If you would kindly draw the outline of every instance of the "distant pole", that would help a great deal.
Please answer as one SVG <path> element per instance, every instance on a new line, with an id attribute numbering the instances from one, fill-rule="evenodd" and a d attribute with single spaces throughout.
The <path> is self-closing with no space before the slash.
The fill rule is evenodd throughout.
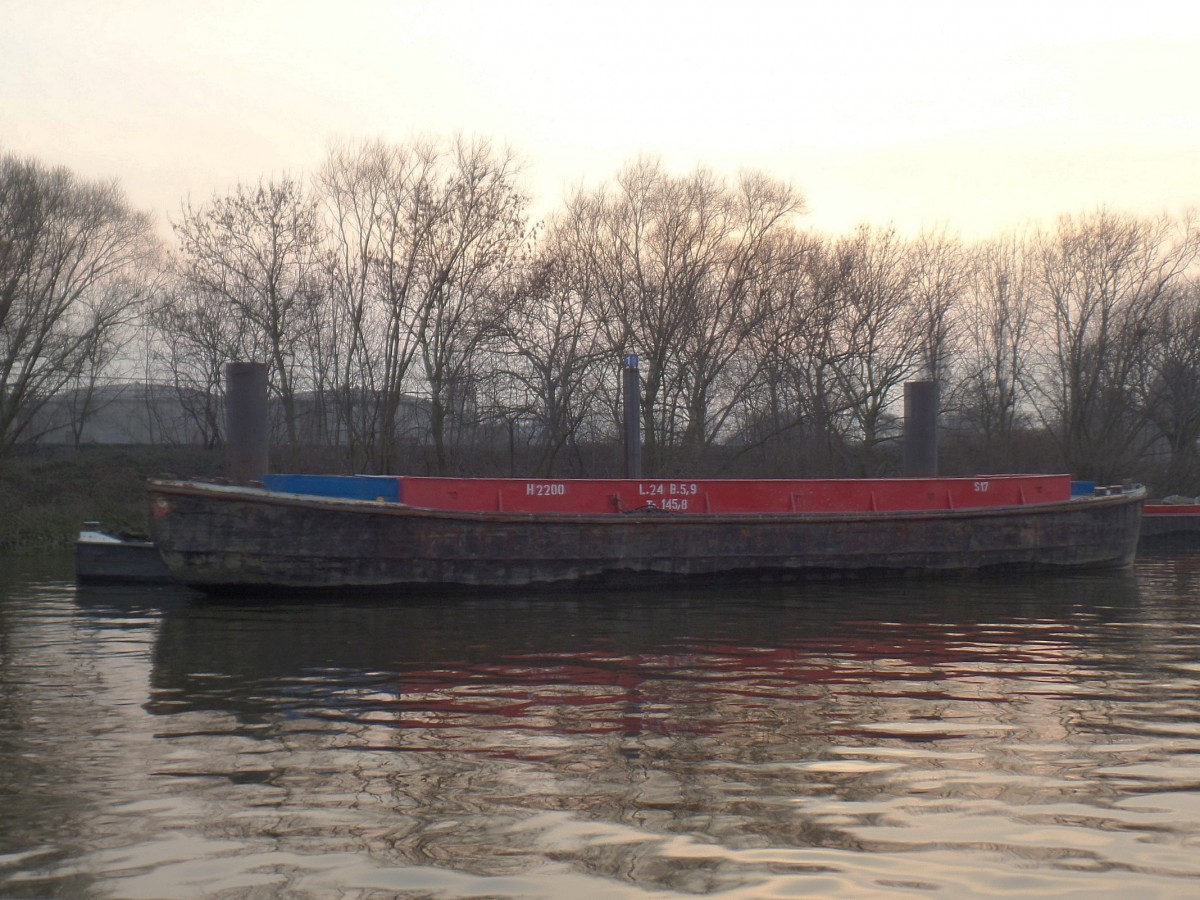
<path id="1" fill-rule="evenodd" d="M 225 366 L 226 388 L 226 447 L 227 475 L 234 483 L 247 483 L 256 481 L 269 470 L 268 458 L 269 440 L 268 403 L 268 375 L 266 364 L 251 362 L 230 362 Z"/>
<path id="2" fill-rule="evenodd" d="M 625 477 L 631 479 L 640 479 L 642 475 L 641 454 L 641 437 L 640 380 L 637 354 L 628 354 L 624 357 L 623 378 L 623 400 L 625 467 Z"/>
<path id="3" fill-rule="evenodd" d="M 934 381 L 915 381 L 905 383 L 904 402 L 903 474 L 907 477 L 932 477 L 938 475 L 937 420 L 938 408 L 938 383 Z"/>

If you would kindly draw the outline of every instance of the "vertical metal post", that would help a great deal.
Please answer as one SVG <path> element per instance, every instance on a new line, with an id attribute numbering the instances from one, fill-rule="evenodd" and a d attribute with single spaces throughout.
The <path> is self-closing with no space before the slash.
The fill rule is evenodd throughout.
<path id="1" fill-rule="evenodd" d="M 641 446 L 640 376 L 638 366 L 638 355 L 628 354 L 624 357 L 623 378 L 623 408 L 625 463 L 625 478 L 638 479 L 642 478 Z"/>
<path id="2" fill-rule="evenodd" d="M 938 410 L 938 383 L 934 381 L 915 381 L 905 383 L 904 405 L 903 473 L 907 477 L 932 477 L 938 474 L 937 426 Z"/>
<path id="3" fill-rule="evenodd" d="M 265 364 L 252 362 L 230 362 L 225 366 L 226 388 L 226 453 L 227 475 L 234 483 L 249 483 L 257 480 L 268 471 L 269 433 L 268 400 L 268 372 Z"/>

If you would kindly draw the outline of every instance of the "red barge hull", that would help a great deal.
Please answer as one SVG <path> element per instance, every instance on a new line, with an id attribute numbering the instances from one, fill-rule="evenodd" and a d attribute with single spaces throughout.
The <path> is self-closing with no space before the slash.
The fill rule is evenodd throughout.
<path id="1" fill-rule="evenodd" d="M 1200 504 L 1147 503 L 1144 507 L 1141 534 L 1142 538 L 1153 538 L 1177 535 L 1200 535 Z"/>
<path id="2" fill-rule="evenodd" d="M 319 478 L 315 476 L 273 476 L 265 480 L 277 490 L 154 480 L 149 486 L 153 540 L 176 580 L 209 592 L 287 590 L 396 589 L 530 587 L 578 583 L 614 586 L 697 580 L 785 580 L 877 574 L 927 575 L 1125 566 L 1135 558 L 1143 493 L 1141 488 L 1073 498 L 1068 476 L 1000 476 L 963 479 L 906 479 L 843 481 L 547 481 L 516 479 Z"/>

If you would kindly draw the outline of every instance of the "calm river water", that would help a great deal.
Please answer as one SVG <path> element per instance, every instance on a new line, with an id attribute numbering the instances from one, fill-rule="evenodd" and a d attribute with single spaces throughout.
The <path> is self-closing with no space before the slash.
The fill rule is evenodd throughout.
<path id="1" fill-rule="evenodd" d="M 293 603 L 225 603 L 174 589 L 76 589 L 66 562 L 0 559 L 0 896 L 116 898 L 358 898 L 967 897 L 1200 897 L 1200 553 L 1144 556 L 1133 570 L 1068 576 L 634 594 L 588 594 Z"/>

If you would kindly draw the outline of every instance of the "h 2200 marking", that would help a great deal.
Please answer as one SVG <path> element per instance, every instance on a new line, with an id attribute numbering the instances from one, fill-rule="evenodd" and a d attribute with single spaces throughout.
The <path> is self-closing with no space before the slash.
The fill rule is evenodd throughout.
<path id="1" fill-rule="evenodd" d="M 526 485 L 526 495 L 539 497 L 560 496 L 565 495 L 565 484 L 553 482 L 528 482 Z"/>

